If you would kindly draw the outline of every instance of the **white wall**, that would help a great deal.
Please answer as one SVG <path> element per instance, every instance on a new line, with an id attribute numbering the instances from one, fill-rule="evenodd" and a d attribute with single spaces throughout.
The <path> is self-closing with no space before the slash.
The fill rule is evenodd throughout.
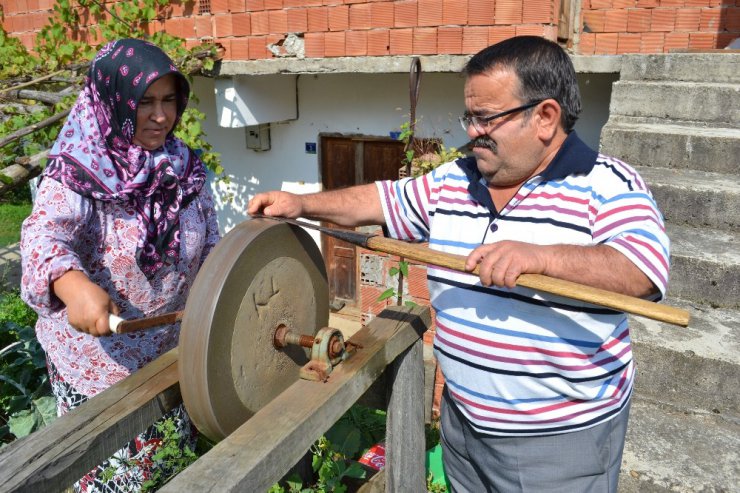
<path id="1" fill-rule="evenodd" d="M 305 143 L 312 142 L 318 145 L 320 133 L 363 134 L 373 136 L 387 136 L 409 120 L 409 86 L 407 74 L 321 74 L 317 75 L 283 75 L 295 80 L 297 91 L 298 120 L 271 124 L 271 149 L 262 153 L 247 149 L 245 128 L 218 128 L 213 79 L 196 77 L 193 89 L 200 99 L 198 106 L 208 117 L 203 124 L 208 140 L 221 155 L 221 162 L 232 182 L 230 186 L 214 185 L 221 229 L 225 232 L 246 218 L 246 203 L 257 192 L 287 187 L 314 190 L 320 186 L 318 154 L 306 154 Z M 417 107 L 417 137 L 440 137 L 447 147 L 460 147 L 468 141 L 456 117 L 464 111 L 463 80 L 459 74 L 422 74 L 419 101 Z M 590 74 L 580 76 L 585 109 L 575 130 L 593 147 L 597 149 L 601 128 L 607 120 L 611 82 L 617 78 L 616 74 Z M 272 96 L 295 98 L 295 92 Z M 226 200 L 233 193 L 233 201 Z"/>

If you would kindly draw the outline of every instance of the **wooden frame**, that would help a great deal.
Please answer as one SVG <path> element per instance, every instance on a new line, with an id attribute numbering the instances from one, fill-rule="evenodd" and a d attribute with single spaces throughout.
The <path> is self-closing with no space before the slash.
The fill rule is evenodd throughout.
<path id="1" fill-rule="evenodd" d="M 299 461 L 311 444 L 350 408 L 389 365 L 388 391 L 389 395 L 386 448 L 385 491 L 426 492 L 424 444 L 424 370 L 421 337 L 431 324 L 430 310 L 425 307 L 406 308 L 394 307 L 385 310 L 349 340 L 362 347 L 350 358 L 336 367 L 326 382 L 297 381 L 230 435 L 162 488 L 162 492 L 203 491 L 265 491 Z M 0 450 L 0 483 L 5 491 L 63 491 L 94 466 L 108 457 L 125 442 L 181 402 L 177 380 L 177 353 L 175 349 L 41 430 Z"/>

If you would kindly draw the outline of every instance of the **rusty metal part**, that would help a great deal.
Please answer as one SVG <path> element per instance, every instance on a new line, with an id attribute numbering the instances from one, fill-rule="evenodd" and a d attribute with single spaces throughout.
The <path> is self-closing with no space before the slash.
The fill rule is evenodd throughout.
<path id="1" fill-rule="evenodd" d="M 311 361 L 300 369 L 300 374 L 301 378 L 316 381 L 326 381 L 334 366 L 347 359 L 352 353 L 356 346 L 351 346 L 345 345 L 344 338 L 342 334 L 339 330 L 328 327 L 324 327 L 316 333 L 311 349 Z"/>
<path id="2" fill-rule="evenodd" d="M 275 334 L 280 327 L 312 334 L 329 323 L 329 296 L 324 263 L 316 244 L 306 232 L 290 225 L 265 220 L 253 219 L 239 224 L 217 244 L 202 267 L 190 292 L 183 316 L 179 346 L 179 365 L 180 385 L 185 405 L 196 427 L 208 438 L 217 441 L 229 434 L 266 404 L 298 379 L 300 368 L 310 360 L 303 347 L 293 345 L 280 349 L 274 347 Z"/>

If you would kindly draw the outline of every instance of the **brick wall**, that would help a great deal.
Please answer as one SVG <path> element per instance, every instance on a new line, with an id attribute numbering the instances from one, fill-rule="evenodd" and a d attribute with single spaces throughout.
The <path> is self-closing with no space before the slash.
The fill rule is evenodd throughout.
<path id="1" fill-rule="evenodd" d="M 582 30 L 577 51 L 582 54 L 660 53 L 675 50 L 701 50 L 723 48 L 740 35 L 740 1 L 732 0 L 582 0 Z"/>
<path id="2" fill-rule="evenodd" d="M 300 33 L 305 43 L 305 56 L 312 58 L 352 56 L 370 56 L 424 54 L 473 54 L 488 45 L 515 35 L 534 34 L 554 40 L 557 34 L 558 0 L 197 0 L 189 3 L 172 3 L 161 11 L 150 27 L 151 32 L 163 29 L 186 39 L 188 45 L 195 45 L 205 40 L 214 40 L 225 46 L 227 59 L 251 60 L 274 57 L 266 46 L 282 41 L 288 33 Z M 53 0 L 0 0 L 4 15 L 3 26 L 6 31 L 21 39 L 27 47 L 32 48 L 34 36 L 52 14 Z M 93 44 L 98 42 L 93 34 L 84 27 L 69 35 Z M 87 19 L 88 25 L 97 23 L 96 19 Z"/>

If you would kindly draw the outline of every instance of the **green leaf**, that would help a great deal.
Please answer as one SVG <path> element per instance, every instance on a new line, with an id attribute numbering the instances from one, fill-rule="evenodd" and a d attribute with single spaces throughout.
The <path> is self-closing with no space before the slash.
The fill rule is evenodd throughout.
<path id="1" fill-rule="evenodd" d="M 399 262 L 399 267 L 402 274 L 406 277 L 408 277 L 409 273 L 408 269 L 409 265 L 407 261 L 403 261 Z"/>
<path id="2" fill-rule="evenodd" d="M 357 462 L 351 462 L 349 467 L 345 470 L 343 475 L 346 477 L 350 477 L 356 479 L 364 479 L 366 475 L 365 469 Z"/>
<path id="3" fill-rule="evenodd" d="M 391 267 L 389 270 L 389 275 L 393 277 L 394 276 L 395 276 L 399 273 L 399 269 L 396 267 Z"/>
<path id="4" fill-rule="evenodd" d="M 45 396 L 33 401 L 39 413 L 42 425 L 45 426 L 54 421 L 57 417 L 56 399 L 51 396 Z"/>
<path id="5" fill-rule="evenodd" d="M 18 438 L 21 438 L 30 434 L 36 429 L 39 423 L 40 416 L 32 410 L 24 410 L 12 415 L 8 420 L 9 431 Z"/>
<path id="6" fill-rule="evenodd" d="M 389 288 L 383 292 L 378 298 L 377 301 L 382 301 L 392 297 L 396 294 L 396 292 L 394 288 Z"/>
<path id="7" fill-rule="evenodd" d="M 331 442 L 335 450 L 346 457 L 353 457 L 360 450 L 361 434 L 360 430 L 351 423 L 344 421 L 339 421 L 327 431 L 326 435 L 327 439 Z"/>

